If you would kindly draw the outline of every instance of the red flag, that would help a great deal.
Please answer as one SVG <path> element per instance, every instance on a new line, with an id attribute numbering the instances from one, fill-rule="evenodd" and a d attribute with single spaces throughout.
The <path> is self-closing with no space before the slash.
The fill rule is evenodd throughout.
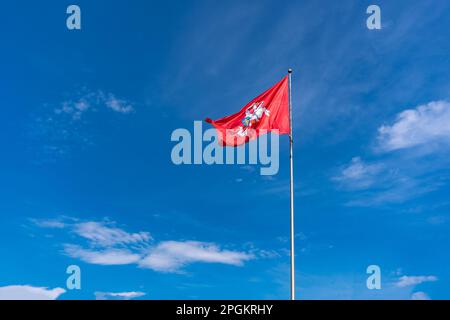
<path id="1" fill-rule="evenodd" d="M 282 79 L 282 80 L 266 91 L 248 103 L 237 113 L 219 119 L 214 121 L 208 118 L 204 121 L 211 123 L 217 130 L 219 142 L 222 146 L 238 146 L 256 138 L 260 135 L 273 131 L 279 134 L 290 134 L 289 100 L 288 83 L 288 75 Z"/>

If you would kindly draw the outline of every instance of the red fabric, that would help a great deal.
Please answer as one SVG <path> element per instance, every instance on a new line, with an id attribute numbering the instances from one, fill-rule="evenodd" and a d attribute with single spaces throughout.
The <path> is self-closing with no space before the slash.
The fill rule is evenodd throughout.
<path id="1" fill-rule="evenodd" d="M 221 118 L 217 120 L 205 119 L 205 121 L 212 124 L 217 130 L 219 142 L 222 146 L 238 146 L 256 138 L 260 135 L 276 130 L 275 132 L 279 134 L 290 134 L 289 102 L 288 83 L 288 75 L 272 87 L 249 102 L 237 113 Z"/>

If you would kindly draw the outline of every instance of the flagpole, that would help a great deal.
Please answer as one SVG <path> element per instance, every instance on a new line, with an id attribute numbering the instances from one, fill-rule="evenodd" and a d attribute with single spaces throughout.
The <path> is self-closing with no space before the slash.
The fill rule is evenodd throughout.
<path id="1" fill-rule="evenodd" d="M 294 192 L 293 169 L 293 148 L 292 111 L 292 96 L 291 83 L 292 69 L 288 68 L 289 86 L 289 104 L 290 126 L 290 133 L 289 137 L 290 141 L 290 246 L 291 268 L 290 278 L 291 282 L 291 300 L 295 300 L 295 267 L 294 244 L 294 240 L 295 236 L 294 229 Z"/>

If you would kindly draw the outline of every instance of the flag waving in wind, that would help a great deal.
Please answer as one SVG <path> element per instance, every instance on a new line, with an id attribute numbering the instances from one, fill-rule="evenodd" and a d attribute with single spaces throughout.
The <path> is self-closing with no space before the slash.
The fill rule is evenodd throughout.
<path id="1" fill-rule="evenodd" d="M 267 133 L 272 131 L 279 134 L 290 134 L 289 98 L 288 75 L 272 87 L 248 103 L 238 112 L 232 115 L 226 116 L 217 120 L 212 120 L 208 118 L 205 121 L 212 124 L 217 130 L 219 143 L 223 146 L 236 146 L 241 145 L 251 140 L 256 139 L 259 135 Z"/>
<path id="2" fill-rule="evenodd" d="M 291 260 L 291 299 L 295 301 L 295 277 L 294 240 L 295 236 L 294 227 L 294 190 L 293 167 L 293 150 L 292 127 L 292 119 L 291 115 L 292 111 L 291 87 L 292 69 L 288 69 L 288 75 L 269 89 L 248 103 L 237 113 L 216 120 L 212 120 L 208 118 L 204 121 L 210 122 L 217 129 L 217 133 L 219 144 L 223 146 L 238 146 L 246 143 L 251 140 L 255 139 L 260 135 L 270 132 L 278 134 L 287 134 L 291 136 L 289 140 L 290 146 L 290 230 L 291 248 L 290 252 Z"/>

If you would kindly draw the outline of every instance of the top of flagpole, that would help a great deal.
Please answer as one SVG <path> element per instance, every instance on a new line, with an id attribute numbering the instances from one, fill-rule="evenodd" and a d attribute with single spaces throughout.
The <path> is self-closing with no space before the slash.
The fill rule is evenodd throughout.
<path id="1" fill-rule="evenodd" d="M 292 73 L 292 69 L 290 67 L 288 70 L 288 73 Z"/>

